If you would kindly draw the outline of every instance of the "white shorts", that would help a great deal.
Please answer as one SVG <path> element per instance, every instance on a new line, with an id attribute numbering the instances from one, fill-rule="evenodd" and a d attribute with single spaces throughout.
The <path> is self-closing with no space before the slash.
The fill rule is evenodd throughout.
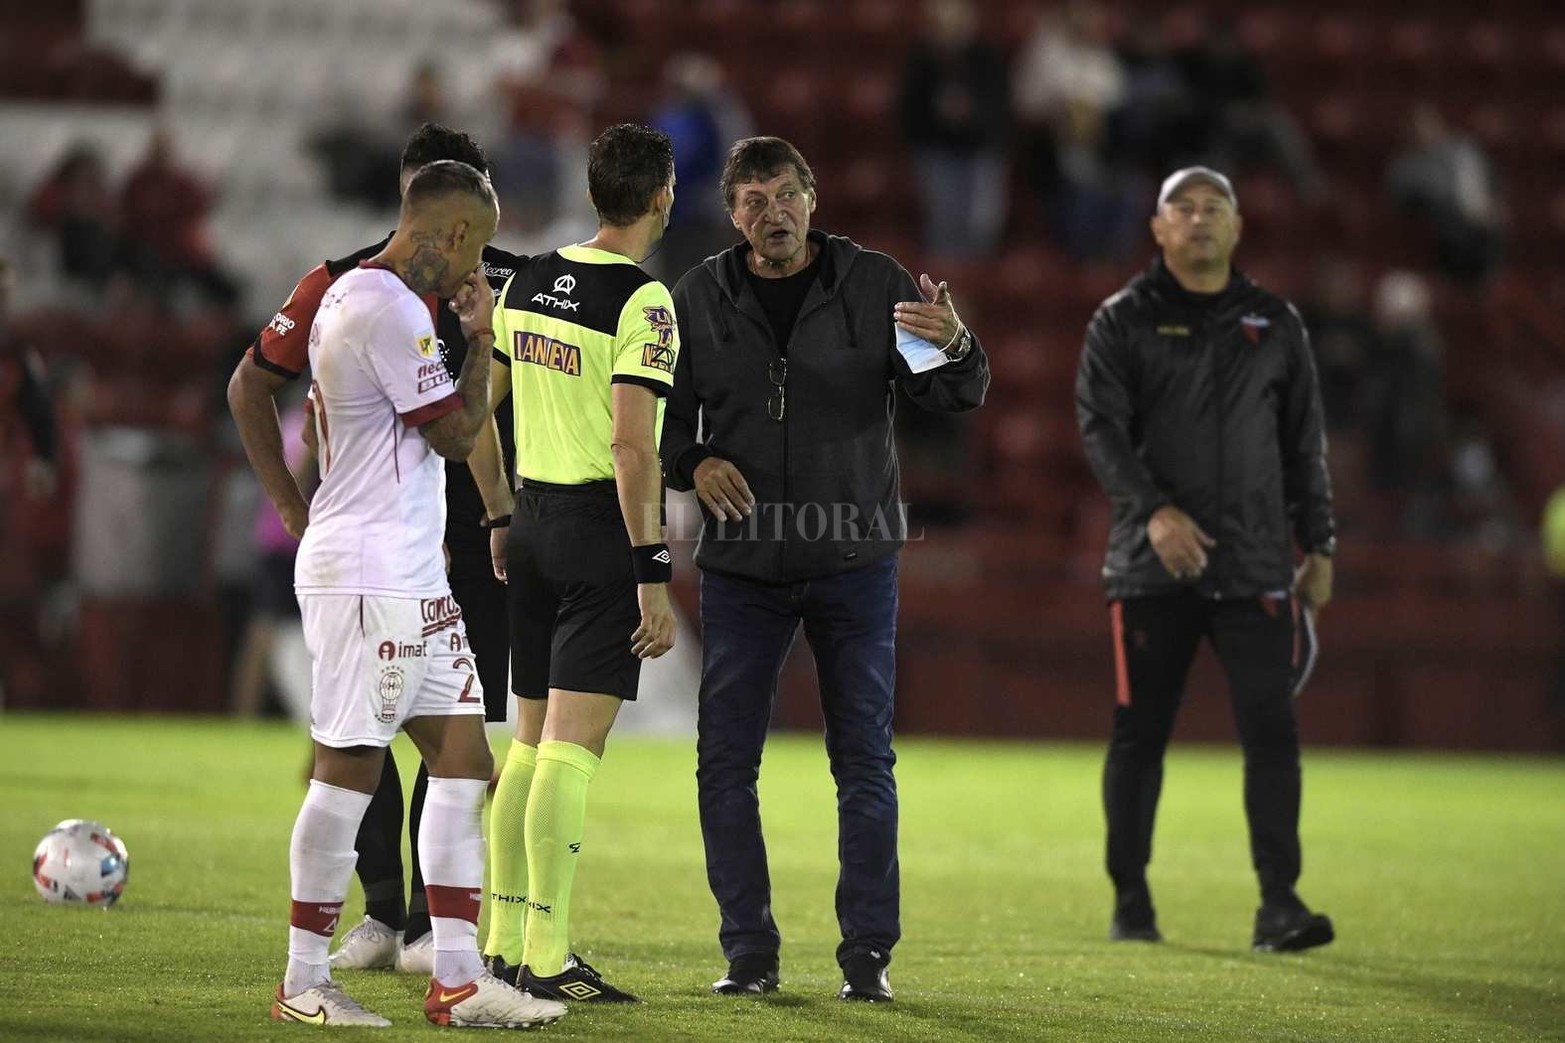
<path id="1" fill-rule="evenodd" d="M 312 663 L 311 736 L 329 747 L 388 746 L 405 720 L 421 717 L 484 713 L 483 693 L 459 608 L 451 595 L 423 599 L 351 594 L 299 594 L 303 628 Z"/>

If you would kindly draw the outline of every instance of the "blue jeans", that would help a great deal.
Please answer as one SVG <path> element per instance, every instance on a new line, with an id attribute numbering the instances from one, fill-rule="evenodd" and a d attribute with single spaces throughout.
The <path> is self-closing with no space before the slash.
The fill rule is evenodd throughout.
<path id="1" fill-rule="evenodd" d="M 759 813 L 757 783 L 766 734 L 776 700 L 779 673 L 801 622 L 817 663 L 827 751 L 837 790 L 840 870 L 835 906 L 843 940 L 837 951 L 839 962 L 855 953 L 871 953 L 883 963 L 900 937 L 897 805 L 892 734 L 898 561 L 894 555 L 865 567 L 811 582 L 772 586 L 707 572 L 701 575 L 703 666 L 698 722 L 698 795 L 709 883 L 721 911 L 720 943 L 729 961 L 743 954 L 777 954 L 782 938 L 772 915 L 770 879 Z"/>

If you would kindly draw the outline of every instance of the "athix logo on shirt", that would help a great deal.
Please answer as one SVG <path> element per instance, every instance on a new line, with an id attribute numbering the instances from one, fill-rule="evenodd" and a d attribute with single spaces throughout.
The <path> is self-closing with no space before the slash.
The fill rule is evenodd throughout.
<path id="1" fill-rule="evenodd" d="M 581 376 L 581 351 L 580 347 L 535 334 L 516 332 L 514 339 L 513 357 L 516 361 L 533 364 L 571 376 Z"/>
<path id="2" fill-rule="evenodd" d="M 533 296 L 532 302 L 538 303 L 567 311 L 579 311 L 580 302 L 568 299 L 577 284 L 575 278 L 568 273 L 555 279 L 551 292 L 557 296 L 540 292 Z"/>

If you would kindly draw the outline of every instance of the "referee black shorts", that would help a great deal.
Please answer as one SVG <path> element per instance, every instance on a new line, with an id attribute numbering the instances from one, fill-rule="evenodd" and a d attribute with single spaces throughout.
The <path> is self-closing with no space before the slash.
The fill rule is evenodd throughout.
<path id="1" fill-rule="evenodd" d="M 568 487 L 524 480 L 517 497 L 508 543 L 508 587 L 513 689 L 522 698 L 546 698 L 549 689 L 608 694 L 629 701 L 637 697 L 641 662 L 632 651 L 632 638 L 641 621 L 628 534 L 624 525 L 613 480 Z"/>

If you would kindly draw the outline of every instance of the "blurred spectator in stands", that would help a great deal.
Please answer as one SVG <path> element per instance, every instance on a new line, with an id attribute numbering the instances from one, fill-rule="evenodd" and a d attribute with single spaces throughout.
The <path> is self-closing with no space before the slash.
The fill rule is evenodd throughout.
<path id="1" fill-rule="evenodd" d="M 253 536 L 258 551 L 248 621 L 234 668 L 229 707 L 236 716 L 255 717 L 264 703 L 269 680 L 275 680 L 279 695 L 283 695 L 281 680 L 274 678 L 273 651 L 280 631 L 287 626 L 300 627 L 298 606 L 293 587 L 294 564 L 299 544 L 288 532 L 269 496 L 258 496 Z M 283 405 L 279 416 L 285 459 L 304 489 L 311 487 L 305 473 L 313 469 L 313 458 L 303 438 L 307 415 L 299 393 L 292 403 Z"/>
<path id="2" fill-rule="evenodd" d="M 1023 128 L 1023 152 L 1029 184 L 1038 192 L 1057 239 L 1077 259 L 1112 259 L 1121 257 L 1138 238 L 1141 214 L 1137 202 L 1146 193 L 1112 165 L 1109 146 L 1109 122 L 1126 101 L 1127 79 L 1123 66 L 1108 44 L 1107 21 L 1103 9 L 1091 0 L 1076 0 L 1058 15 L 1040 12 L 1037 26 L 1022 52 L 1013 77 L 1017 116 Z"/>
<path id="3" fill-rule="evenodd" d="M 904 135 L 914 153 L 924 206 L 924 239 L 929 250 L 943 258 L 965 260 L 992 252 L 998 243 L 1006 213 L 1006 151 L 1009 123 L 1009 86 L 1004 57 L 980 34 L 977 14 L 969 0 L 928 0 L 924 8 L 923 33 L 908 55 L 901 88 L 900 111 Z"/>
<path id="4" fill-rule="evenodd" d="M 1454 535 L 1473 542 L 1490 551 L 1501 551 L 1516 546 L 1522 538 L 1520 514 L 1515 498 L 1499 464 L 1495 450 L 1486 430 L 1476 417 L 1464 416 L 1453 420 L 1446 479 L 1448 487 L 1450 519 Z"/>
<path id="5" fill-rule="evenodd" d="M 10 308 L 14 282 L 14 272 L 9 260 L 0 258 L 0 403 L 5 411 L 0 414 L 0 446 L 9 446 L 12 425 L 11 413 L 19 417 L 28 437 L 21 477 L 24 495 L 29 499 L 44 499 L 52 495 L 57 485 L 56 448 L 58 442 L 54 409 L 42 361 L 37 352 L 12 331 L 10 320 Z M 0 522 L 10 506 L 8 496 L 0 499 Z M 4 457 L 14 461 L 18 454 L 7 451 Z"/>
<path id="6" fill-rule="evenodd" d="M 426 60 L 417 66 L 411 79 L 403 112 L 403 119 L 408 133 L 426 123 L 451 124 L 451 120 L 444 82 L 437 65 L 432 61 Z"/>
<path id="7" fill-rule="evenodd" d="M 1114 154 L 1137 171 L 1152 177 L 1177 165 L 1184 157 L 1191 105 L 1188 86 L 1172 56 L 1160 19 L 1138 18 L 1130 20 L 1128 38 L 1123 41 L 1118 51 L 1125 84 L 1123 103 L 1111 116 L 1111 139 Z"/>
<path id="8" fill-rule="evenodd" d="M 1434 105 L 1418 104 L 1410 115 L 1407 146 L 1393 161 L 1387 179 L 1389 193 L 1397 205 L 1428 220 L 1435 235 L 1438 265 L 1446 275 L 1463 282 L 1482 282 L 1492 273 L 1500 258 L 1502 242 L 1502 212 L 1492 167 L 1477 141 L 1454 132 Z"/>
<path id="9" fill-rule="evenodd" d="M 209 300 L 233 299 L 239 295 L 235 281 L 220 266 L 208 238 L 206 220 L 213 200 L 209 188 L 193 173 L 177 163 L 169 133 L 160 127 L 152 133 L 145 156 L 129 175 L 121 193 L 121 213 L 125 243 L 137 278 L 160 302 L 166 304 L 181 285 L 188 284 Z"/>
<path id="10" fill-rule="evenodd" d="M 542 234 L 567 204 L 562 186 L 578 184 L 577 171 L 585 168 L 585 147 L 593 132 L 594 111 L 606 91 L 607 81 L 598 44 L 576 23 L 565 0 L 511 0 L 509 25 L 492 40 L 491 58 L 509 114 L 494 169 L 505 224 L 524 234 Z"/>
<path id="11" fill-rule="evenodd" d="M 100 291 L 120 265 L 121 251 L 117 235 L 116 203 L 110 190 L 102 157 L 93 145 L 81 143 L 71 147 L 56 166 L 35 188 L 28 210 L 35 224 L 55 232 L 61 273 L 68 278 L 82 281 Z"/>
<path id="12" fill-rule="evenodd" d="M 726 81 L 721 65 L 707 54 L 685 53 L 673 56 L 663 67 L 663 100 L 648 123 L 669 136 L 673 144 L 678 195 L 661 251 L 652 261 L 667 283 L 672 283 L 693 266 L 735 242 L 736 235 L 723 204 L 718 182 L 731 143 L 753 134 L 753 118 Z"/>
<path id="13" fill-rule="evenodd" d="M 1312 297 L 1303 307 L 1307 327 L 1311 333 L 1317 364 L 1328 428 L 1334 432 L 1357 424 L 1360 391 L 1375 332 L 1361 292 L 1362 276 L 1357 266 L 1343 257 L 1325 258 L 1316 269 Z"/>
<path id="14" fill-rule="evenodd" d="M 1264 69 L 1256 57 L 1246 49 L 1229 17 L 1210 19 L 1200 40 L 1175 56 L 1192 98 L 1194 137 L 1191 142 L 1196 157 L 1225 169 L 1249 170 L 1270 164 L 1283 170 L 1305 199 L 1320 199 L 1325 186 L 1309 142 L 1293 117 L 1271 96 Z"/>
<path id="15" fill-rule="evenodd" d="M 1369 443 L 1369 477 L 1371 488 L 1381 495 L 1382 531 L 1399 526 L 1413 535 L 1433 536 L 1440 525 L 1436 463 L 1442 457 L 1445 433 L 1443 345 L 1432 318 L 1432 294 L 1426 281 L 1411 272 L 1393 271 L 1381 278 L 1374 293 L 1375 335 L 1365 377 L 1365 418 Z"/>

